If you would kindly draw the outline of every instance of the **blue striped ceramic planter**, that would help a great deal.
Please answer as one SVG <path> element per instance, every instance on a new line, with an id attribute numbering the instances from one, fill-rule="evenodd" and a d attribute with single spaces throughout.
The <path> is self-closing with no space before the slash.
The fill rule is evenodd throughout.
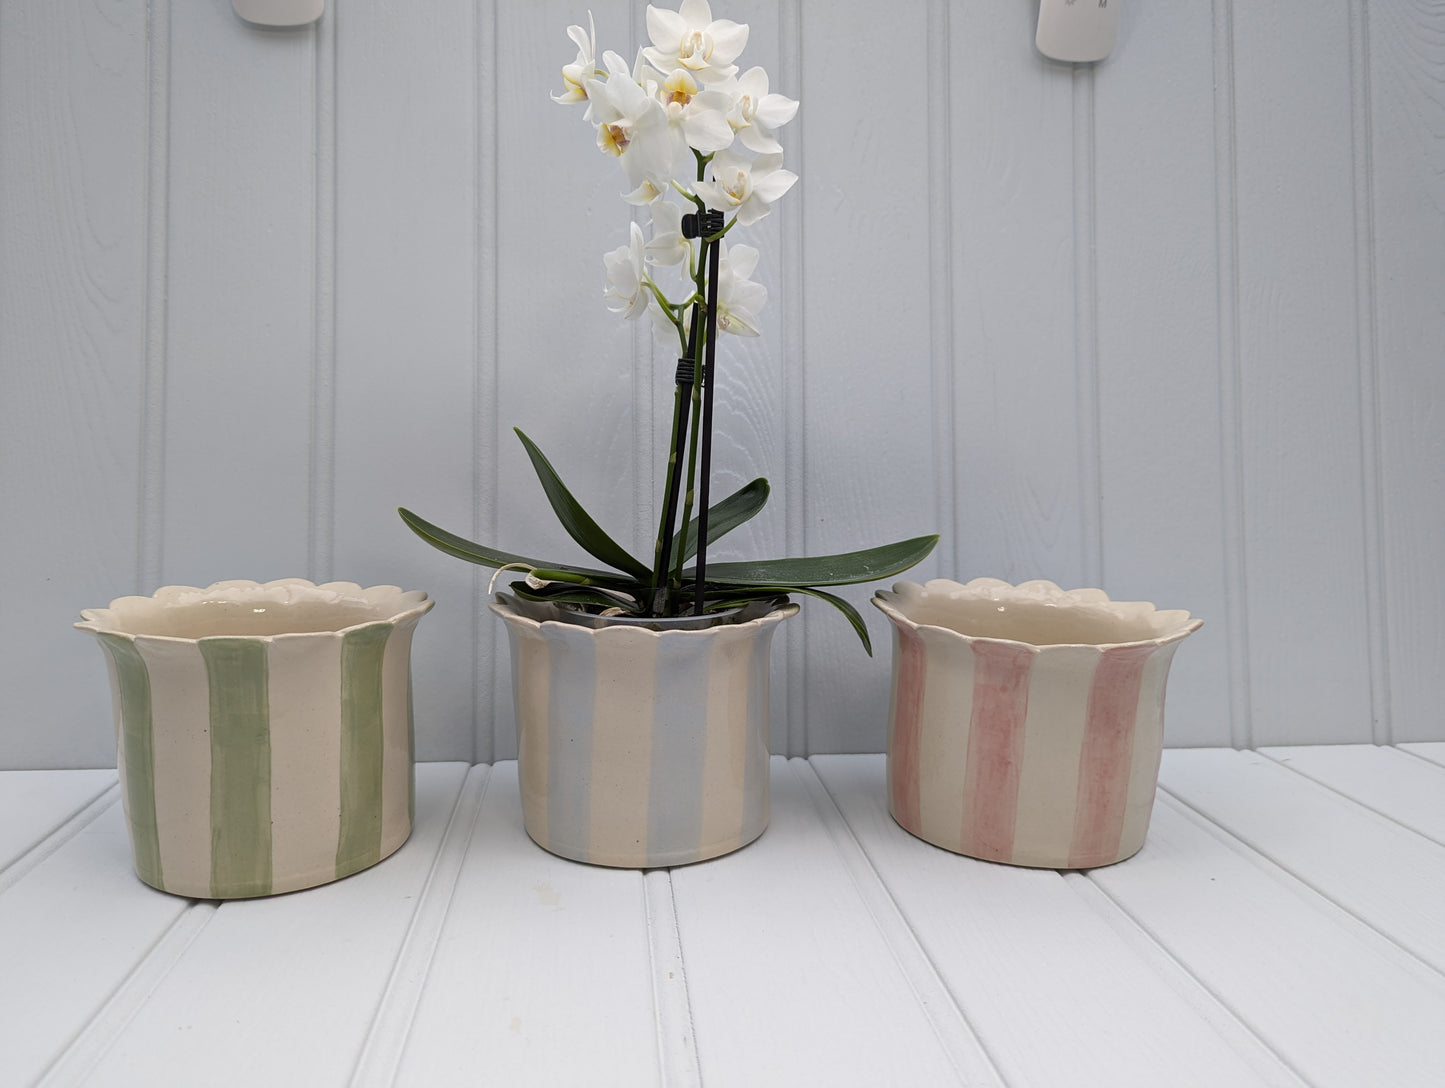
<path id="1" fill-rule="evenodd" d="M 150 597 L 121 597 L 104 609 L 84 610 L 78 628 L 96 635 L 105 651 L 116 714 L 117 760 L 137 873 L 148 885 L 193 898 L 242 898 L 286 892 L 329 882 L 369 867 L 399 848 L 410 833 L 414 801 L 410 647 L 415 625 L 434 603 L 421 591 L 288 579 L 273 582 L 227 581 L 203 589 L 170 585 Z"/>
<path id="2" fill-rule="evenodd" d="M 778 623 L 799 611 L 792 603 L 751 621 L 689 630 L 651 630 L 640 626 L 610 625 L 597 628 L 526 617 L 501 601 L 490 606 L 506 622 L 510 640 L 523 816 L 527 833 L 544 849 L 570 859 L 602 865 L 643 868 L 686 864 L 733 852 L 764 832 L 769 818 L 769 648 Z"/>

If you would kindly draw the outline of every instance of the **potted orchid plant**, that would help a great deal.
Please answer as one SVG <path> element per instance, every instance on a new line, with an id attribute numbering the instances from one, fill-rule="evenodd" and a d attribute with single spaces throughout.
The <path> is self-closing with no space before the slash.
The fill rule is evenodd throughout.
<path id="1" fill-rule="evenodd" d="M 732 238 L 761 220 L 798 179 L 786 169 L 776 131 L 794 117 L 799 103 L 771 90 L 766 71 L 737 64 L 749 36 L 747 25 L 713 18 L 707 0 L 683 0 L 679 11 L 647 7 L 648 38 L 631 65 L 613 51 L 597 54 L 595 24 L 567 28 L 578 55 L 562 69 L 563 89 L 553 100 L 582 108 L 601 153 L 618 161 L 627 183 L 623 199 L 647 213 L 647 229 L 633 221 L 627 243 L 604 255 L 606 304 L 626 319 L 650 318 L 660 336 L 678 344 L 670 444 L 653 554 L 647 560 L 628 554 L 584 508 L 540 449 L 517 430 L 544 492 L 566 533 L 602 565 L 597 568 L 538 560 L 463 539 L 403 509 L 400 516 L 419 536 L 446 553 L 481 565 L 524 572 L 492 606 L 509 626 L 514 664 L 524 811 L 528 832 L 547 849 L 580 860 L 622 865 L 675 864 L 723 853 L 757 837 L 767 823 L 767 651 L 776 622 L 796 612 L 791 593 L 822 599 L 843 613 L 871 654 L 866 627 L 854 606 L 825 588 L 880 580 L 912 567 L 930 552 L 938 537 L 926 536 L 839 555 L 709 564 L 708 546 L 761 511 L 769 496 L 768 480 L 759 477 L 714 504 L 709 491 L 716 377 L 722 335 L 756 336 L 767 289 L 752 279 L 759 251 Z M 584 782 L 586 813 L 555 791 L 569 775 Z M 679 752 L 686 766 L 673 780 L 656 769 L 660 751 Z M 572 669 L 584 691 L 563 695 L 557 677 Z M 611 763 L 639 750 L 649 753 L 638 771 Z M 614 670 L 625 667 L 636 672 L 620 682 Z M 614 784 L 608 797 L 598 793 L 602 781 Z"/>

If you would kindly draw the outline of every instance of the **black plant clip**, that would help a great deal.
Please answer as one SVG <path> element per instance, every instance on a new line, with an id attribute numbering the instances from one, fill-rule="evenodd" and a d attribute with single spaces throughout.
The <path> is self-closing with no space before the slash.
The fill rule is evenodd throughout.
<path id="1" fill-rule="evenodd" d="M 695 380 L 695 364 L 691 358 L 679 358 L 676 371 L 675 381 L 678 386 L 691 386 Z"/>
<path id="2" fill-rule="evenodd" d="M 704 211 L 684 214 L 681 221 L 681 230 L 684 237 L 690 239 L 702 237 L 707 238 L 718 234 L 724 229 L 725 221 L 723 212 L 709 209 Z"/>

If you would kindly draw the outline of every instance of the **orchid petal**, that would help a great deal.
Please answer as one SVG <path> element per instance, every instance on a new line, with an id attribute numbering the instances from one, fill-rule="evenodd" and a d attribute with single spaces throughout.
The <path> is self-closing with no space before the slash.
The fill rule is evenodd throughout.
<path id="1" fill-rule="evenodd" d="M 688 30 L 688 20 L 680 13 L 662 9 L 649 5 L 646 12 L 646 21 L 649 37 L 655 47 L 660 50 L 667 50 L 670 46 L 674 47 Z"/>
<path id="2" fill-rule="evenodd" d="M 707 0 L 682 0 L 678 14 L 689 26 L 704 27 L 712 22 L 712 16 L 710 6 Z"/>
<path id="3" fill-rule="evenodd" d="M 715 110 L 702 110 L 685 116 L 683 126 L 687 142 L 691 147 L 704 154 L 712 154 L 728 148 L 732 143 L 735 135 L 723 112 Z"/>
<path id="4" fill-rule="evenodd" d="M 707 29 L 713 43 L 711 61 L 713 65 L 720 68 L 731 64 L 746 46 L 749 34 L 748 24 L 740 24 L 725 19 L 710 23 Z"/>
<path id="5" fill-rule="evenodd" d="M 760 154 L 781 153 L 782 145 L 762 128 L 754 124 L 740 129 L 737 134 L 738 138 L 746 148 Z"/>

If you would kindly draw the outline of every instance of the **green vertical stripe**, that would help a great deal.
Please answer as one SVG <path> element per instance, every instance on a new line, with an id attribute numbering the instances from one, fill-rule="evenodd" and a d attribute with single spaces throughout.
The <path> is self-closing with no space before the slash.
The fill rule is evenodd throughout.
<path id="1" fill-rule="evenodd" d="M 242 897 L 271 894 L 272 880 L 271 803 L 271 756 L 266 645 L 258 640 L 242 638 L 205 638 L 198 642 L 209 679 L 211 766 L 211 894 L 216 897 Z"/>
<path id="2" fill-rule="evenodd" d="M 349 631 L 343 638 L 341 657 L 341 726 L 340 827 L 336 859 L 336 876 L 341 877 L 375 864 L 381 857 L 383 737 L 382 718 L 382 662 L 392 625 L 380 624 Z"/>
<path id="3" fill-rule="evenodd" d="M 407 685 L 407 717 L 408 751 L 407 755 L 408 769 L 408 827 L 414 825 L 415 821 L 415 734 L 413 689 L 411 680 L 409 654 L 408 652 Z"/>
<path id="4" fill-rule="evenodd" d="M 98 633 L 117 670 L 121 720 L 120 748 L 125 782 L 125 803 L 137 873 L 144 882 L 158 888 L 164 887 L 159 845 L 155 801 L 153 721 L 150 682 L 146 664 L 131 640 L 108 633 Z"/>

